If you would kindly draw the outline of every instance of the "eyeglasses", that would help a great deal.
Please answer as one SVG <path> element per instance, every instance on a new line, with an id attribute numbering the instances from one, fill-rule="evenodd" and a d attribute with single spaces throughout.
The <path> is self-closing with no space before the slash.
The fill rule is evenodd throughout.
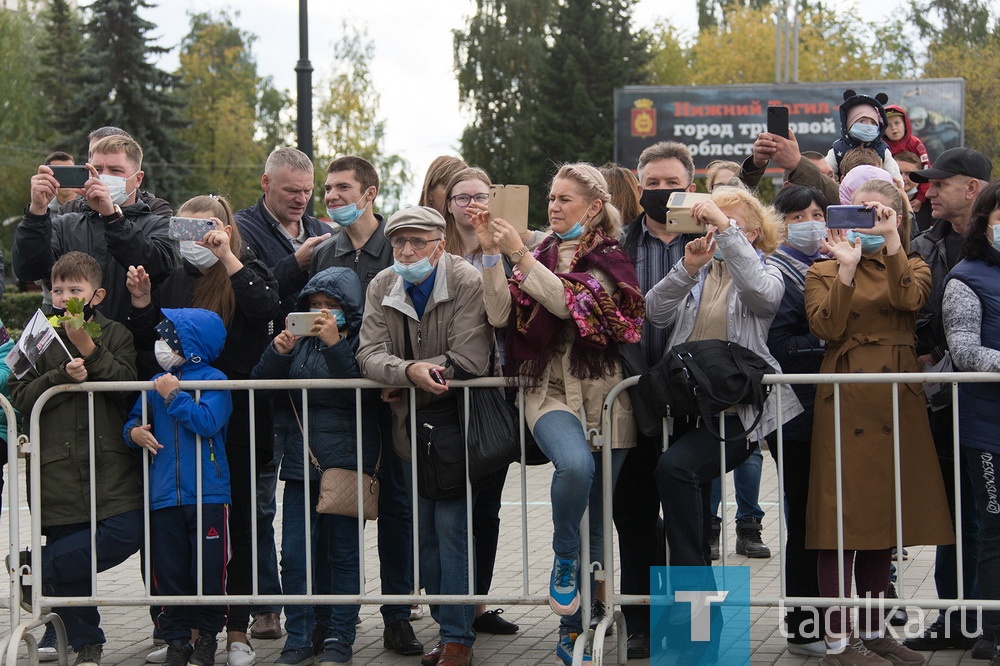
<path id="1" fill-rule="evenodd" d="M 456 203 L 459 207 L 468 207 L 473 200 L 477 203 L 484 205 L 489 203 L 489 193 L 481 193 L 475 195 L 463 194 L 453 195 L 450 199 Z"/>
<path id="2" fill-rule="evenodd" d="M 389 238 L 389 242 L 394 249 L 402 250 L 408 242 L 414 251 L 421 251 L 425 249 L 428 243 L 433 242 L 438 242 L 444 240 L 444 238 L 426 239 L 415 237 L 408 237 L 394 236 Z"/>

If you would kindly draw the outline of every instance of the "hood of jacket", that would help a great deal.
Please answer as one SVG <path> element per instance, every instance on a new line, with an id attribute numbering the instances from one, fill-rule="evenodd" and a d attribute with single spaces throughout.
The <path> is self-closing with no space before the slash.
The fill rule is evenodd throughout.
<path id="1" fill-rule="evenodd" d="M 889 105 L 884 108 L 887 119 L 890 112 L 893 112 L 901 116 L 904 122 L 904 136 L 894 142 L 885 137 L 886 142 L 892 145 L 904 141 L 913 136 L 911 124 L 909 117 L 903 108 L 897 105 Z"/>
<path id="2" fill-rule="evenodd" d="M 172 309 L 164 308 L 161 314 L 173 324 L 188 364 L 210 364 L 219 356 L 224 346 L 227 332 L 221 317 L 214 312 L 205 309 L 193 308 Z"/>
<path id="3" fill-rule="evenodd" d="M 847 126 L 847 120 L 850 109 L 857 105 L 866 104 L 875 108 L 879 112 L 881 134 L 876 140 L 864 145 L 875 144 L 884 137 L 884 133 L 887 126 L 887 117 L 883 102 L 888 101 L 888 96 L 884 93 L 879 93 L 874 97 L 869 95 L 856 93 L 852 89 L 844 92 L 844 101 L 839 107 L 841 123 L 841 137 L 851 145 L 858 142 L 849 135 L 850 127 Z"/>
<path id="4" fill-rule="evenodd" d="M 361 326 L 363 310 L 362 300 L 363 296 L 360 280 L 352 269 L 344 267 L 331 267 L 320 271 L 312 277 L 299 293 L 299 298 L 296 306 L 298 311 L 303 312 L 309 311 L 309 296 L 318 293 L 322 293 L 338 301 L 346 319 L 348 336 L 353 337 L 358 335 Z"/>

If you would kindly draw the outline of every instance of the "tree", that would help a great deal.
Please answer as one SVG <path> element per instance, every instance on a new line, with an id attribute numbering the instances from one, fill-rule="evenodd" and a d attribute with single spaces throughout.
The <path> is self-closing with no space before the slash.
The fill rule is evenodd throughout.
<path id="1" fill-rule="evenodd" d="M 649 58 L 647 36 L 632 29 L 630 14 L 635 0 L 565 0 L 560 6 L 553 30 L 552 45 L 543 64 L 539 89 L 540 97 L 535 136 L 541 158 L 550 170 L 556 164 L 567 161 L 584 161 L 600 164 L 613 158 L 615 126 L 614 88 L 644 82 L 646 64 Z"/>
<path id="2" fill-rule="evenodd" d="M 666 20 L 657 23 L 651 33 L 651 55 L 647 67 L 647 77 L 651 85 L 691 85 L 691 72 L 688 54 L 678 29 Z"/>
<path id="3" fill-rule="evenodd" d="M 334 47 L 334 57 L 330 78 L 320 87 L 319 100 L 315 121 L 316 133 L 316 163 L 323 166 L 337 156 L 356 155 L 364 158 L 374 165 L 380 177 L 379 210 L 393 211 L 400 207 L 403 192 L 412 181 L 408 162 L 399 155 L 387 153 L 385 146 L 385 121 L 378 119 L 380 96 L 373 85 L 368 63 L 374 58 L 374 44 L 368 37 L 366 31 L 359 31 L 344 23 L 343 27 L 344 35 Z M 325 169 L 317 169 L 317 184 L 318 208 L 322 211 L 322 183 L 325 179 Z"/>
<path id="4" fill-rule="evenodd" d="M 535 192 L 541 183 L 541 171 L 533 126 L 537 118 L 540 70 L 547 51 L 546 37 L 556 6 L 555 0 L 477 0 L 477 12 L 471 16 L 465 28 L 454 32 L 455 66 L 461 103 L 472 115 L 472 120 L 462 133 L 461 150 L 466 162 L 482 167 L 496 182 L 529 184 Z M 540 201 L 540 195 L 532 195 L 532 202 Z M 536 214 L 531 218 L 542 220 Z"/>
<path id="5" fill-rule="evenodd" d="M 273 82 L 273 77 L 268 76 L 261 79 L 258 88 L 257 133 L 258 141 L 266 154 L 279 147 L 292 145 L 294 141 L 294 119 L 291 114 L 293 107 L 293 100 L 287 91 L 276 88 Z"/>
<path id="6" fill-rule="evenodd" d="M 207 12 L 191 14 L 191 30 L 181 43 L 180 66 L 176 74 L 185 91 L 184 115 L 191 122 L 180 134 L 181 139 L 192 148 L 189 154 L 190 175 L 184 179 L 183 199 L 201 193 L 209 192 L 225 194 L 236 209 L 249 205 L 259 196 L 259 177 L 266 155 L 262 146 L 255 142 L 256 110 L 259 102 L 257 90 L 261 81 L 251 49 L 255 37 L 235 27 L 231 14 L 224 11 L 215 16 Z"/>
<path id="7" fill-rule="evenodd" d="M 80 78 L 82 63 L 80 56 L 83 41 L 82 24 L 78 10 L 66 0 L 51 0 L 40 14 L 43 36 L 39 41 L 36 52 L 39 65 L 38 78 L 38 89 L 44 92 L 46 103 L 40 108 L 42 125 L 48 129 L 48 142 L 52 150 L 63 150 L 72 153 L 80 148 L 69 136 L 61 136 L 56 127 L 73 112 L 67 82 Z"/>
<path id="8" fill-rule="evenodd" d="M 76 91 L 69 104 L 69 115 L 60 119 L 57 128 L 83 148 L 86 144 L 86 135 L 95 128 L 108 125 L 120 127 L 133 136 L 144 150 L 144 188 L 152 189 L 161 197 L 173 200 L 184 171 L 174 162 L 184 150 L 177 133 L 186 125 L 179 114 L 182 103 L 175 94 L 176 82 L 174 77 L 151 64 L 147 58 L 169 50 L 152 44 L 146 34 L 156 26 L 138 16 L 138 9 L 150 7 L 146 0 L 97 0 L 89 7 L 89 18 L 85 25 L 86 38 L 79 59 L 83 66 L 80 76 L 65 87 Z"/>
<path id="9" fill-rule="evenodd" d="M 922 39 L 928 42 L 958 44 L 969 46 L 984 45 L 989 42 L 995 26 L 995 18 L 991 17 L 990 4 L 987 0 L 910 0 L 910 17 Z"/>

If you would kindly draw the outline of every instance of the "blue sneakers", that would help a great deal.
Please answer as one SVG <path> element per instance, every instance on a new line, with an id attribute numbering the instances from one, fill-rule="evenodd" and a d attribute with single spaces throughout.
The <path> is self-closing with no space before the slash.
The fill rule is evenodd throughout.
<path id="1" fill-rule="evenodd" d="M 556 556 L 550 580 L 549 601 L 550 606 L 555 613 L 561 615 L 571 615 L 579 609 L 578 578 L 578 559 L 563 559 Z"/>
<path id="2" fill-rule="evenodd" d="M 560 633 L 559 641 L 556 650 L 556 655 L 566 666 L 571 666 L 573 662 L 573 658 L 574 644 L 579 634 L 577 633 Z M 586 648 L 583 659 L 583 663 L 592 663 L 592 656 L 589 644 Z"/>

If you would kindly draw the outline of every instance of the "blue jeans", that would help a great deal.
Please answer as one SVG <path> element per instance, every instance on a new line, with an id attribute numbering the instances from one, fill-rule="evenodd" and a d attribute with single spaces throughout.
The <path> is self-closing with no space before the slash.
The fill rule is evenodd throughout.
<path id="1" fill-rule="evenodd" d="M 361 588 L 359 578 L 359 545 L 356 519 L 343 516 L 317 514 L 315 510 L 319 487 L 319 481 L 310 484 L 309 510 L 311 530 L 308 543 L 306 537 L 304 483 L 300 481 L 286 481 L 283 498 L 281 558 L 281 584 L 285 594 L 306 594 L 306 563 L 305 556 L 307 543 L 312 546 L 313 594 L 359 594 Z M 318 606 L 290 604 L 285 606 L 286 648 L 303 648 L 312 645 L 312 634 L 317 615 Z M 337 604 L 322 607 L 322 615 L 329 618 L 328 636 L 353 645 L 356 635 L 355 621 L 360 605 Z"/>
<path id="2" fill-rule="evenodd" d="M 278 478 L 278 469 L 282 455 L 280 443 L 276 442 L 274 458 L 268 467 L 259 471 L 257 479 L 257 507 L 256 518 L 257 522 L 258 574 L 258 587 L 260 594 L 273 595 L 281 594 L 275 538 L 274 521 L 277 512 L 276 493 Z M 252 612 L 255 616 L 265 612 L 281 613 L 281 605 L 253 605 Z"/>
<path id="3" fill-rule="evenodd" d="M 381 588 L 382 594 L 411 594 L 420 586 L 414 584 L 411 503 L 409 479 L 409 463 L 400 459 L 393 448 L 391 420 L 391 414 L 388 405 L 382 405 L 379 414 L 382 431 L 381 451 L 382 457 L 378 477 L 380 489 L 379 494 L 379 518 L 377 522 L 377 533 Z M 389 604 L 381 606 L 380 610 L 385 624 L 409 619 L 410 607 L 405 604 Z"/>
<path id="4" fill-rule="evenodd" d="M 42 581 L 44 594 L 54 596 L 89 596 L 91 592 L 91 572 L 90 523 L 45 528 L 47 544 L 42 551 Z M 120 564 L 139 550 L 143 537 L 143 510 L 134 510 L 96 522 L 97 573 L 103 572 Z M 100 627 L 100 615 L 96 607 L 73 606 L 53 609 L 64 621 L 69 645 L 78 652 L 85 646 L 105 643 L 105 636 Z"/>
<path id="5" fill-rule="evenodd" d="M 464 595 L 471 594 L 468 566 L 468 541 L 466 497 L 456 499 L 436 501 L 418 497 L 418 526 L 420 565 L 420 579 L 428 594 L 447 594 Z M 433 619 L 440 625 L 440 643 L 454 642 L 470 647 L 474 644 L 476 635 L 472 628 L 475 610 L 475 605 L 429 604 Z M 403 463 L 403 468 L 408 484 L 412 478 L 412 470 L 409 463 Z"/>
<path id="6" fill-rule="evenodd" d="M 737 504 L 736 520 L 742 520 L 749 517 L 754 518 L 759 522 L 763 520 L 765 514 L 758 502 L 762 470 L 763 457 L 759 445 L 748 458 L 733 471 L 733 480 Z M 719 507 L 721 500 L 721 480 L 717 477 L 712 483 L 711 506 L 711 514 L 719 521 Z"/>
<path id="7" fill-rule="evenodd" d="M 602 494 L 601 454 L 590 450 L 579 419 L 571 413 L 560 410 L 545 414 L 538 419 L 532 432 L 539 447 L 555 466 L 550 491 L 554 531 L 553 538 L 553 550 L 558 558 L 575 559 L 579 557 L 581 548 L 580 525 L 584 511 L 589 507 L 590 562 L 603 563 Z M 571 616 L 563 616 L 560 621 L 561 627 L 577 633 L 582 629 L 582 613 L 578 611 Z M 616 480 L 629 449 L 612 450 L 612 486 Z M 584 562 L 582 568 L 589 571 L 588 563 Z"/>

